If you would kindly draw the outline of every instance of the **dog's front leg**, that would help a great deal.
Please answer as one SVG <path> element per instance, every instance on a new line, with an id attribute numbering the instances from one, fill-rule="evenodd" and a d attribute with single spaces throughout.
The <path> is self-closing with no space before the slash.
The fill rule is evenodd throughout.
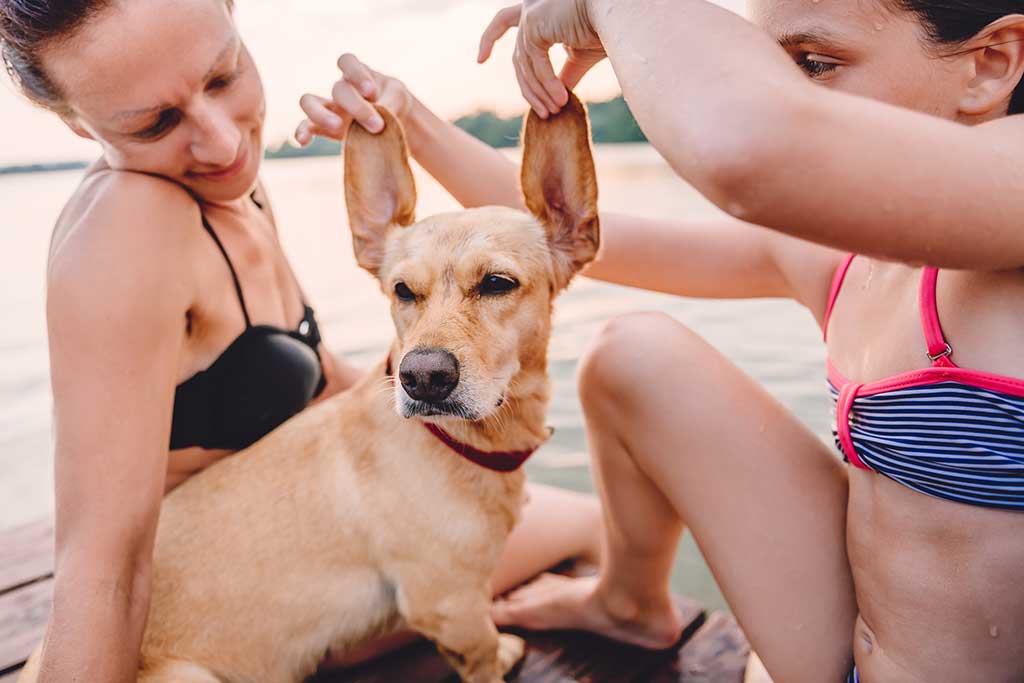
<path id="1" fill-rule="evenodd" d="M 409 626 L 434 642 L 465 683 L 501 683 L 503 676 L 523 657 L 524 645 L 522 638 L 509 634 L 499 634 L 489 615 L 491 603 L 489 586 L 468 589 L 465 583 L 458 585 L 450 582 L 426 581 L 421 579 L 412 584 L 403 584 L 399 591 L 399 609 Z"/>

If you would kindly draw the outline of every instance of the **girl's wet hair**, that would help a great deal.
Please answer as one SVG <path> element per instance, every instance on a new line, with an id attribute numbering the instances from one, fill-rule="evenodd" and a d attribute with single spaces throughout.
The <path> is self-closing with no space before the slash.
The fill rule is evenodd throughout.
<path id="1" fill-rule="evenodd" d="M 0 55 L 7 71 L 26 97 L 37 104 L 60 113 L 66 110 L 65 99 L 59 88 L 43 69 L 42 54 L 47 47 L 67 39 L 111 5 L 111 0 L 0 0 Z M 225 0 L 231 10 L 234 0 Z"/>
<path id="2" fill-rule="evenodd" d="M 983 30 L 986 26 L 1005 16 L 1015 14 L 1024 14 L 1024 0 L 894 0 L 897 6 L 918 16 L 922 22 L 932 42 L 942 46 L 955 46 L 963 44 Z M 1024 80 L 1017 87 L 1011 99 L 1008 114 L 1024 113 Z"/>

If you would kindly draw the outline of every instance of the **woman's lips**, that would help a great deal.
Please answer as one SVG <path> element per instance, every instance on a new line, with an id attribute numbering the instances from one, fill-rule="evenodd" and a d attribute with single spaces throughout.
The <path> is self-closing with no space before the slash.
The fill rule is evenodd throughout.
<path id="1" fill-rule="evenodd" d="M 249 148 L 248 144 L 244 144 L 240 150 L 234 162 L 228 167 L 219 171 L 204 173 L 192 173 L 196 177 L 213 181 L 221 181 L 230 179 L 239 174 L 245 167 L 248 160 L 249 152 Z"/>

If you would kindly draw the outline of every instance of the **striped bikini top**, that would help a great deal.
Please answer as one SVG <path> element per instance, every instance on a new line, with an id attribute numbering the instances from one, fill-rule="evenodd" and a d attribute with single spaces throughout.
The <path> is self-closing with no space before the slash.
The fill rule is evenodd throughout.
<path id="1" fill-rule="evenodd" d="M 880 474 L 921 493 L 965 504 L 1024 511 L 1024 380 L 959 367 L 951 360 L 953 352 L 942 331 L 936 305 L 937 268 L 925 268 L 921 277 L 919 303 L 927 354 L 933 366 L 870 383 L 856 383 L 847 379 L 828 360 L 828 380 L 834 408 L 833 436 L 840 451 L 851 465 Z M 825 331 L 837 296 L 854 255 L 846 256 L 833 279 L 824 325 Z"/>

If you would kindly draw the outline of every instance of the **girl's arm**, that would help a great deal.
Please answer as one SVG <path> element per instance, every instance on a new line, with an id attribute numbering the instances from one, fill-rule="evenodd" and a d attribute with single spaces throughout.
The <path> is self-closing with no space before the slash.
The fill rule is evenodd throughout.
<path id="1" fill-rule="evenodd" d="M 816 309 L 820 277 L 808 282 L 808 273 L 829 275 L 837 257 L 829 250 L 747 224 L 728 216 L 700 221 L 642 219 L 621 214 L 601 213 L 602 247 L 598 258 L 584 273 L 596 279 L 687 296 L 730 298 L 769 296 L 792 297 Z M 519 167 L 510 158 L 440 118 L 410 93 L 401 81 L 369 69 L 350 54 L 338 60 L 344 76 L 334 86 L 331 99 L 306 94 L 301 104 L 308 117 L 296 130 L 296 140 L 305 145 L 317 134 L 341 140 L 353 120 L 372 130 L 375 111 L 369 102 L 377 102 L 391 109 L 403 123 L 412 156 L 464 206 L 501 205 L 523 209 L 519 185 Z"/>
<path id="2" fill-rule="evenodd" d="M 110 173 L 96 180 L 94 199 L 80 220 L 53 245 L 48 274 L 47 310 L 55 425 L 56 559 L 53 612 L 43 645 L 39 680 L 44 683 L 64 683 L 72 680 L 135 683 L 138 657 L 149 608 L 152 552 L 165 479 L 174 388 L 184 333 L 185 314 L 194 296 L 187 284 L 195 281 L 180 270 L 191 261 L 181 246 L 180 226 L 198 224 L 197 207 L 181 189 L 143 175 Z M 130 206 L 115 198 L 132 197 Z"/>
<path id="3" fill-rule="evenodd" d="M 520 33 L 535 36 L 542 25 L 549 35 L 516 56 L 541 66 L 546 60 L 545 45 L 570 39 L 569 33 L 540 22 L 542 11 L 578 7 L 602 41 L 637 120 L 653 144 L 682 177 L 734 217 L 826 245 L 888 259 L 956 268 L 997 269 L 1024 266 L 1024 234 L 1019 227 L 1024 211 L 1024 117 L 1008 117 L 973 127 L 817 86 L 808 80 L 772 38 L 739 16 L 703 0 L 536 0 L 525 8 Z M 977 66 L 963 106 L 993 114 L 1008 99 L 1024 71 L 1024 22 L 1011 18 L 971 43 L 976 48 L 965 69 Z M 533 11 L 536 26 L 525 26 Z"/>

